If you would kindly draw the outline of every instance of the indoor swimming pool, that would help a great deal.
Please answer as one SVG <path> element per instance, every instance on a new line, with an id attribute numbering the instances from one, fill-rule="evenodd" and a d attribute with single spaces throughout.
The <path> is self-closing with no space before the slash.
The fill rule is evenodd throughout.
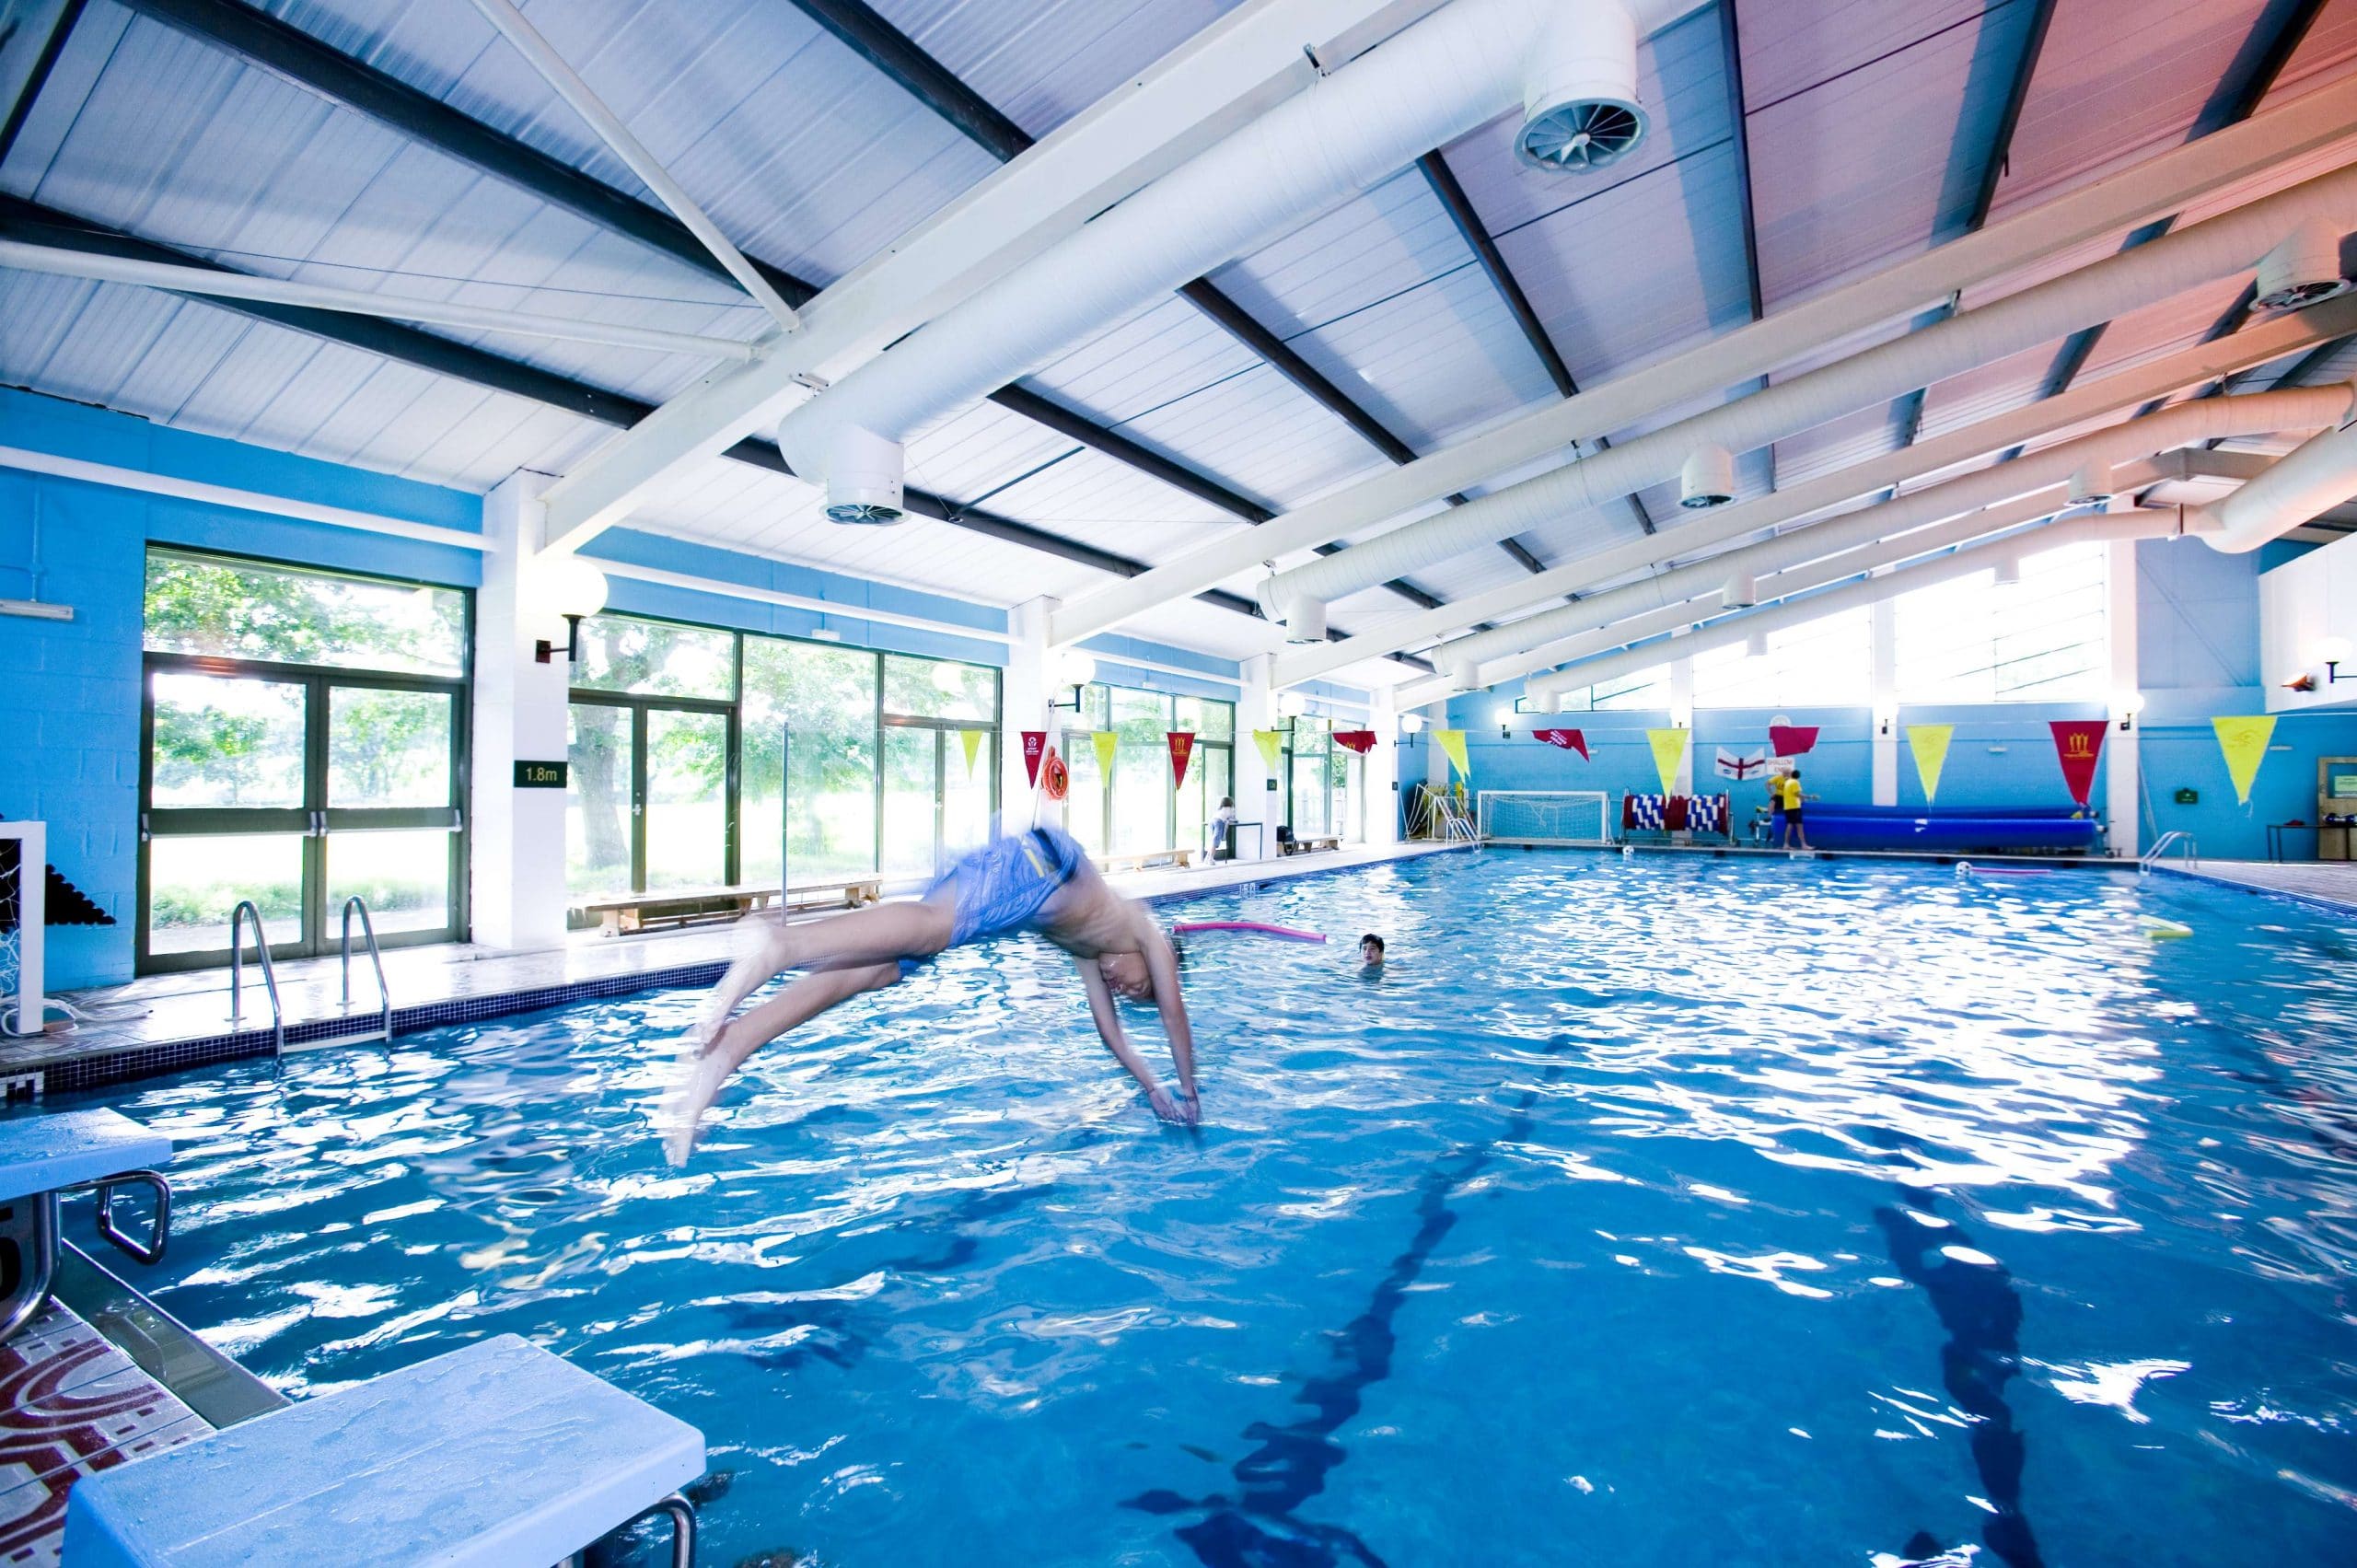
<path id="1" fill-rule="evenodd" d="M 1162 1126 L 1095 1040 L 1070 963 L 1028 939 L 952 952 L 913 982 L 837 1010 L 750 1064 L 685 1170 L 666 1167 L 652 1118 L 696 996 L 661 993 L 160 1080 L 107 1100 L 178 1144 L 173 1256 L 141 1280 L 166 1307 L 290 1394 L 318 1394 L 493 1333 L 518 1332 L 702 1428 L 711 1450 L 703 1562 L 779 1564 L 1889 1564 L 1970 1549 L 1983 1565 L 2356 1561 L 2357 940 L 2344 917 L 2185 878 L 2081 873 L 1962 878 L 1941 866 L 1486 852 L 1349 871 L 1162 906 L 1167 917 L 1256 919 L 1332 933 L 1325 947 L 1228 935 L 1194 940 L 1185 973 L 1203 1066 L 1204 1125 Z M 1352 939 L 1384 934 L 1389 965 L 1363 972 Z"/>

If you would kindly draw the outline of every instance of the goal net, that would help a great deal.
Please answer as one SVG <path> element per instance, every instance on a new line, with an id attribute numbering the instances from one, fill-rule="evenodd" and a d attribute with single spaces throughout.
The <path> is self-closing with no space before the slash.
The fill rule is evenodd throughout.
<path id="1" fill-rule="evenodd" d="M 45 1017 L 46 1000 L 43 986 L 43 940 L 45 929 L 46 850 L 44 823 L 27 821 L 0 821 L 0 1035 L 40 1033 Z"/>
<path id="2" fill-rule="evenodd" d="M 1608 796 L 1601 792 L 1486 791 L 1480 792 L 1477 802 L 1477 830 L 1481 841 L 1554 845 L 1596 845 L 1612 842 L 1607 809 Z"/>

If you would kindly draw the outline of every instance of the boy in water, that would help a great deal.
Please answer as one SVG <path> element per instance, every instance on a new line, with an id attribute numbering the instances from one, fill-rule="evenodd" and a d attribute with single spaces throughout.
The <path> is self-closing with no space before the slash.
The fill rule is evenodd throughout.
<path id="1" fill-rule="evenodd" d="M 1075 958 L 1097 1030 L 1109 1051 L 1147 1093 L 1157 1114 L 1169 1121 L 1193 1124 L 1200 1119 L 1190 1033 L 1172 947 L 1142 906 L 1113 894 L 1073 837 L 1057 828 L 1045 827 L 994 841 L 961 858 L 918 902 L 878 905 L 797 927 L 754 917 L 745 927 L 760 931 L 757 946 L 730 966 L 690 1038 L 696 1049 L 667 1108 L 666 1154 L 675 1166 L 686 1162 L 701 1118 L 727 1079 L 755 1051 L 842 1001 L 894 984 L 947 948 L 1030 926 Z M 1129 1042 L 1114 1005 L 1113 994 L 1155 1003 L 1169 1040 L 1180 1094 L 1171 1096 Z M 806 972 L 742 1016 L 732 1016 L 738 1004 L 770 978 L 790 969 Z"/>

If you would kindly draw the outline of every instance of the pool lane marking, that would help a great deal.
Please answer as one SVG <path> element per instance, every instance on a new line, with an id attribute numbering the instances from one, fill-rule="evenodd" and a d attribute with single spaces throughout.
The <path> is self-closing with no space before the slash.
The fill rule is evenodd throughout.
<path id="1" fill-rule="evenodd" d="M 1254 1422 L 1243 1434 L 1260 1445 L 1231 1467 L 1240 1492 L 1191 1499 L 1168 1490 L 1149 1490 L 1121 1505 L 1162 1516 L 1196 1512 L 1204 1516 L 1174 1531 L 1207 1568 L 1262 1568 L 1280 1562 L 1291 1568 L 1336 1568 L 1347 1562 L 1381 1568 L 1384 1561 L 1352 1530 L 1295 1518 L 1295 1510 L 1323 1491 L 1326 1474 L 1348 1457 L 1333 1435 L 1362 1410 L 1365 1389 L 1389 1376 L 1398 1339 L 1393 1321 L 1427 1262 L 1457 1221 L 1449 1199 L 1493 1161 L 1498 1145 L 1527 1139 L 1538 1097 L 1564 1070 L 1560 1063 L 1547 1067 L 1538 1085 L 1523 1092 L 1500 1132 L 1479 1144 L 1461 1146 L 1426 1168 L 1419 1183 L 1416 1230 L 1371 1295 L 1367 1307 L 1341 1330 L 1328 1336 L 1336 1365 L 1330 1373 L 1304 1378 L 1294 1402 L 1309 1406 L 1315 1414 L 1282 1426 Z M 1570 1041 L 1560 1038 L 1543 1048 L 1549 1056 Z"/>

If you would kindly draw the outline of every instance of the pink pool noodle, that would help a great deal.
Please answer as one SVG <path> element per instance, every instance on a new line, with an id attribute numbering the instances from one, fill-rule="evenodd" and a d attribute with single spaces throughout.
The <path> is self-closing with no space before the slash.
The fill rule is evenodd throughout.
<path id="1" fill-rule="evenodd" d="M 1177 934 L 1222 931 L 1260 934 L 1295 940 L 1323 944 L 1328 940 L 1325 934 L 1301 930 L 1256 922 L 1217 921 L 1213 922 L 1184 923 L 1174 924 L 1173 931 Z"/>

